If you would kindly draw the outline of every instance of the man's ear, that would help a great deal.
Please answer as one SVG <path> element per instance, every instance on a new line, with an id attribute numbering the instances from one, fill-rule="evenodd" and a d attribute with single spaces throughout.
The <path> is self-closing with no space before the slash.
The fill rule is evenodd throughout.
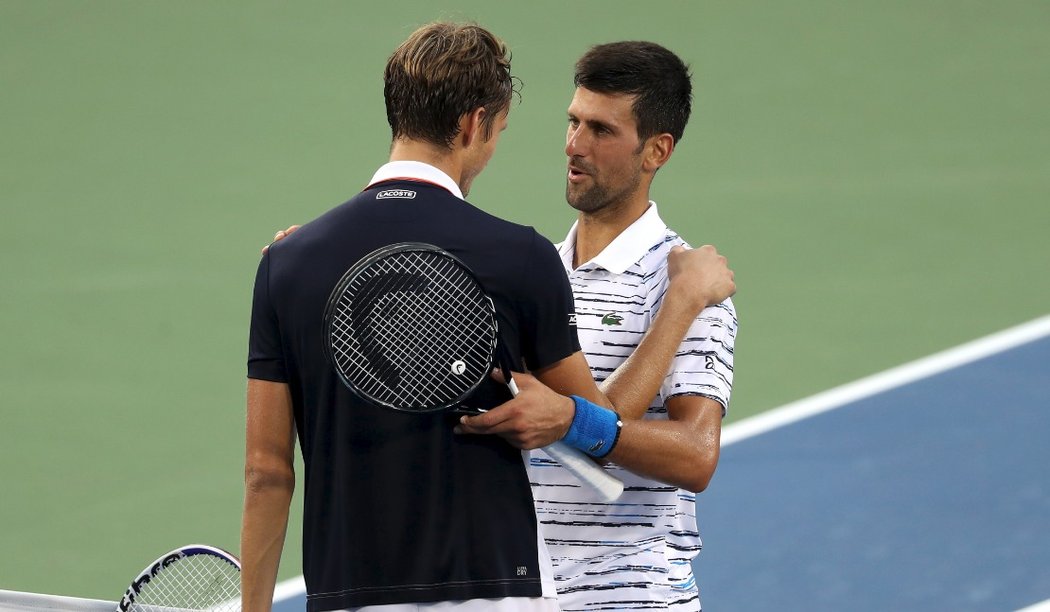
<path id="1" fill-rule="evenodd" d="M 485 107 L 479 107 L 471 112 L 463 115 L 460 120 L 460 131 L 458 138 L 464 148 L 468 148 L 476 142 L 484 140 L 484 127 L 483 122 L 487 115 Z"/>
<path id="2" fill-rule="evenodd" d="M 654 172 L 667 163 L 673 152 L 675 144 L 674 139 L 669 133 L 662 133 L 650 137 L 645 144 L 643 151 L 643 169 Z"/>

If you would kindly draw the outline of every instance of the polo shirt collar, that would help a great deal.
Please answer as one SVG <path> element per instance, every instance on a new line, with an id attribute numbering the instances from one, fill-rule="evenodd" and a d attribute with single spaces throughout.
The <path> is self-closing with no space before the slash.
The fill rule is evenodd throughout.
<path id="1" fill-rule="evenodd" d="M 460 199 L 464 199 L 461 189 L 455 181 L 441 170 L 431 165 L 416 161 L 393 161 L 385 164 L 378 169 L 370 181 L 369 186 L 381 182 L 401 179 L 433 183 L 447 190 Z"/>
<path id="2" fill-rule="evenodd" d="M 581 268 L 588 264 L 596 265 L 614 274 L 622 274 L 632 265 L 640 261 L 651 248 L 663 240 L 667 227 L 659 216 L 656 203 L 650 200 L 650 206 L 643 215 L 623 231 L 602 251 L 589 262 L 581 264 Z M 559 253 L 567 270 L 572 270 L 572 264 L 576 243 L 578 221 L 574 222 L 565 239 L 559 246 Z"/>

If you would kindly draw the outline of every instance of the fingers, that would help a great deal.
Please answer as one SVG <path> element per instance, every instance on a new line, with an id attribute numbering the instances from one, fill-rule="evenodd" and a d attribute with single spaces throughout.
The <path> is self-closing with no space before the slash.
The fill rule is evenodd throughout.
<path id="1" fill-rule="evenodd" d="M 290 235 L 301 227 L 301 225 L 292 225 L 284 230 L 279 231 L 275 234 L 274 238 L 274 242 L 278 241 Z"/>
<path id="2" fill-rule="evenodd" d="M 517 413 L 516 406 L 522 402 L 512 399 L 479 415 L 465 416 L 460 419 L 460 425 L 457 429 L 457 433 L 500 433 L 512 430 L 511 421 Z M 512 375 L 516 385 L 524 385 L 528 387 L 534 379 L 530 374 L 515 372 Z M 494 368 L 490 374 L 491 378 L 503 384 L 507 384 L 507 379 L 500 368 Z"/>
<path id="3" fill-rule="evenodd" d="M 456 433 L 471 434 L 498 434 L 509 430 L 508 422 L 511 416 L 511 411 L 503 408 L 508 404 L 504 404 L 489 411 L 476 415 L 460 417 L 459 423 L 455 429 Z"/>
<path id="4" fill-rule="evenodd" d="M 273 235 L 273 240 L 271 240 L 270 244 L 265 247 L 262 247 L 262 252 L 266 253 L 266 252 L 270 250 L 270 245 L 272 245 L 276 242 L 286 238 L 292 234 L 296 230 L 303 226 L 288 226 L 288 229 L 282 230 Z"/>
<path id="5" fill-rule="evenodd" d="M 729 267 L 728 259 L 717 251 L 713 245 L 708 244 L 692 249 L 676 246 L 671 248 L 666 262 L 671 293 L 681 299 L 681 303 L 695 309 L 701 309 L 721 302 L 736 294 L 735 275 Z"/>
<path id="6" fill-rule="evenodd" d="M 500 410 L 514 400 L 506 403 L 476 415 L 470 415 L 461 417 L 458 425 L 455 429 L 455 433 L 485 434 L 498 433 L 504 430 L 499 427 L 507 421 L 507 410 Z M 490 373 L 490 377 L 502 384 L 506 384 L 506 379 L 499 368 L 494 368 Z"/>
<path id="7" fill-rule="evenodd" d="M 499 435 L 516 448 L 529 449 L 544 446 L 561 437 L 564 433 L 562 425 L 557 419 L 550 418 L 551 402 L 558 400 L 571 404 L 571 400 L 555 394 L 529 374 L 515 372 L 512 377 L 520 387 L 516 397 L 482 414 L 461 417 L 455 431 L 459 434 L 480 434 Z M 497 370 L 492 373 L 493 379 L 503 381 L 503 373 Z M 554 405 L 554 409 L 564 411 L 565 406 Z"/>

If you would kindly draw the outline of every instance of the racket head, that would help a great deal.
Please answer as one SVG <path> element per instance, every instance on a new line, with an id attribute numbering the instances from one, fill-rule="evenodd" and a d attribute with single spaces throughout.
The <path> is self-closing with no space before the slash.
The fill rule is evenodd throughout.
<path id="1" fill-rule="evenodd" d="M 498 336 L 494 305 L 469 267 L 449 252 L 428 243 L 406 242 L 384 247 L 368 254 L 349 268 L 334 288 L 324 310 L 324 343 L 328 359 L 343 384 L 368 403 L 396 410 L 414 413 L 436 412 L 457 406 L 477 389 L 490 373 Z"/>
<path id="2" fill-rule="evenodd" d="M 209 610 L 220 612 L 241 610 L 240 562 L 234 555 L 219 548 L 201 544 L 195 544 L 177 548 L 163 555 L 145 568 L 130 585 L 118 604 L 117 612 L 155 612 L 177 610 Z"/>

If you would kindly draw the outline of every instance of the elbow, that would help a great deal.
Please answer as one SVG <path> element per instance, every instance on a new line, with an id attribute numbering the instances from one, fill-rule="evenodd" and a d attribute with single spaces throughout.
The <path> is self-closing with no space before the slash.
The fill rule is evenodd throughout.
<path id="1" fill-rule="evenodd" d="M 708 473 L 701 473 L 693 475 L 689 481 L 679 486 L 694 494 L 701 493 L 707 488 L 710 483 L 712 474 Z"/>
<path id="2" fill-rule="evenodd" d="M 684 482 L 678 484 L 680 487 L 694 493 L 700 493 L 706 490 L 710 484 L 715 472 L 717 466 L 718 456 L 717 452 L 711 453 L 699 452 L 697 457 L 691 462 L 691 468 Z"/>
<path id="3" fill-rule="evenodd" d="M 245 489 L 247 494 L 255 494 L 278 491 L 283 492 L 290 492 L 294 490 L 295 482 L 294 468 L 291 464 L 273 461 L 253 461 L 247 463 L 245 467 Z"/>

